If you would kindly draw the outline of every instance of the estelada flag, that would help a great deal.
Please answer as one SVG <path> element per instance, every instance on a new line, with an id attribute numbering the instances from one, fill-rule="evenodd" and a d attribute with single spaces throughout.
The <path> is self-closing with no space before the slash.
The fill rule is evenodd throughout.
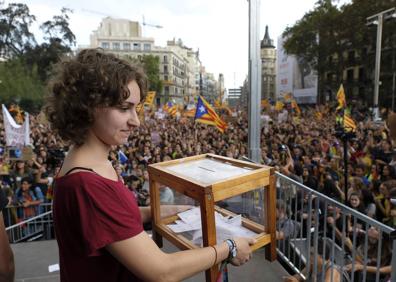
<path id="1" fill-rule="evenodd" d="M 220 132 L 224 133 L 225 129 L 227 128 L 227 124 L 219 117 L 215 111 L 207 101 L 201 96 L 199 96 L 198 101 L 196 106 L 195 121 L 206 124 L 210 125 L 214 125 Z"/>

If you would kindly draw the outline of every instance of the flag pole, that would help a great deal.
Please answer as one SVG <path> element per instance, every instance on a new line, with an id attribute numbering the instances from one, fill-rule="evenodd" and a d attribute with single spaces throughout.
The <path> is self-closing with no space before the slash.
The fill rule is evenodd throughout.
<path id="1" fill-rule="evenodd" d="M 348 151 L 348 138 L 346 138 L 345 133 L 344 131 L 344 138 L 342 138 L 343 142 L 344 150 L 344 157 L 343 155 L 344 163 L 344 195 L 345 193 L 344 200 L 344 204 L 347 205 L 348 197 L 347 198 L 348 190 Z"/>
<path id="2" fill-rule="evenodd" d="M 335 135 L 336 137 L 341 139 L 343 143 L 343 150 L 344 172 L 344 204 L 347 205 L 348 197 L 348 145 L 348 141 L 353 138 L 355 137 L 355 133 L 352 131 L 346 131 L 345 129 L 344 122 L 345 114 L 343 109 L 342 119 L 336 121 L 335 131 Z"/>

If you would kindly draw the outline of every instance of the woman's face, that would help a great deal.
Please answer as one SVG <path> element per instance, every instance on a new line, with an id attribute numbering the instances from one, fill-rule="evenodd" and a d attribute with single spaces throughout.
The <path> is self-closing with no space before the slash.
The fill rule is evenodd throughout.
<path id="1" fill-rule="evenodd" d="M 383 174 L 384 176 L 388 176 L 390 173 L 388 166 L 384 166 L 383 169 Z"/>
<path id="2" fill-rule="evenodd" d="M 357 208 L 360 204 L 360 200 L 358 196 L 354 195 L 353 194 L 350 198 L 350 204 L 353 208 Z"/>
<path id="3" fill-rule="evenodd" d="M 382 183 L 379 187 L 379 190 L 382 195 L 386 196 L 388 193 L 386 186 L 383 184 Z"/>
<path id="4" fill-rule="evenodd" d="M 140 126 L 140 122 L 136 110 L 136 106 L 139 104 L 141 95 L 139 87 L 136 81 L 131 81 L 127 86 L 130 92 L 130 96 L 118 107 L 109 107 L 97 109 L 94 115 L 95 121 L 89 132 L 89 135 L 93 135 L 102 142 L 108 145 L 121 145 L 127 143 L 129 137 L 134 129 Z"/>

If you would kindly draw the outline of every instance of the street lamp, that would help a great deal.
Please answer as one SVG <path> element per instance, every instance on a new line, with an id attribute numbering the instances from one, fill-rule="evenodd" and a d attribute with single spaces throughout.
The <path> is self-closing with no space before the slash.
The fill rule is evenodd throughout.
<path id="1" fill-rule="evenodd" d="M 261 159 L 260 138 L 260 121 L 261 77 L 260 39 L 259 38 L 260 16 L 260 0 L 248 0 L 249 4 L 249 79 L 250 97 L 248 107 L 249 116 L 248 129 L 248 142 L 249 158 L 259 163 Z"/>
<path id="2" fill-rule="evenodd" d="M 375 64 L 374 90 L 374 103 L 373 107 L 374 119 L 378 120 L 379 118 L 378 99 L 379 95 L 380 75 L 381 46 L 382 42 L 382 30 L 384 18 L 386 20 L 396 17 L 396 11 L 395 7 L 390 9 L 386 10 L 374 15 L 367 18 L 367 25 L 377 25 L 376 51 Z"/>

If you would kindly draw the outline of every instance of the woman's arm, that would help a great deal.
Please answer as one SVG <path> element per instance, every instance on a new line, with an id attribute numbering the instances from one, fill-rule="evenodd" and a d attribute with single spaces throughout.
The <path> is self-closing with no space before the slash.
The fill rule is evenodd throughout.
<path id="1" fill-rule="evenodd" d="M 15 270 L 14 263 L 14 259 L 13 254 L 8 241 L 8 236 L 5 230 L 4 222 L 3 217 L 1 210 L 0 211 L 0 281 L 9 282 L 14 281 L 14 274 Z"/>
<path id="2" fill-rule="evenodd" d="M 339 270 L 333 267 L 331 267 L 326 271 L 325 276 L 325 282 L 340 282 L 341 280 L 341 275 Z"/>
<path id="3" fill-rule="evenodd" d="M 185 211 L 192 208 L 192 206 L 188 205 L 161 205 L 161 216 L 164 217 L 175 215 L 178 213 Z M 151 213 L 151 207 L 139 207 L 140 212 L 143 224 L 144 223 L 150 222 L 152 218 Z"/>
<path id="4" fill-rule="evenodd" d="M 377 198 L 375 198 L 375 202 L 377 207 L 385 216 L 386 218 L 386 210 L 384 206 L 381 201 L 381 199 Z"/>
<path id="5" fill-rule="evenodd" d="M 383 274 L 387 274 L 391 273 L 391 267 L 389 264 L 388 266 L 384 266 L 380 268 L 379 269 L 379 273 Z M 364 269 L 364 265 L 360 263 L 356 263 L 354 267 L 354 271 L 363 271 Z M 367 272 L 371 273 L 375 273 L 377 272 L 377 268 L 373 266 L 366 266 L 366 268 Z M 352 264 L 349 264 L 345 266 L 345 270 L 349 272 L 352 271 Z"/>
<path id="6" fill-rule="evenodd" d="M 151 238 L 145 232 L 141 232 L 140 234 L 128 239 L 110 244 L 106 248 L 112 255 L 130 271 L 145 281 L 161 282 L 180 281 L 197 273 L 203 271 L 224 260 L 228 257 L 229 251 L 228 245 L 224 242 L 215 246 L 195 249 L 168 254 L 161 251 Z M 235 265 L 240 265 L 249 260 L 251 252 L 249 245 L 254 244 L 256 241 L 252 238 L 235 238 L 238 252 L 236 258 L 231 262 Z"/>

